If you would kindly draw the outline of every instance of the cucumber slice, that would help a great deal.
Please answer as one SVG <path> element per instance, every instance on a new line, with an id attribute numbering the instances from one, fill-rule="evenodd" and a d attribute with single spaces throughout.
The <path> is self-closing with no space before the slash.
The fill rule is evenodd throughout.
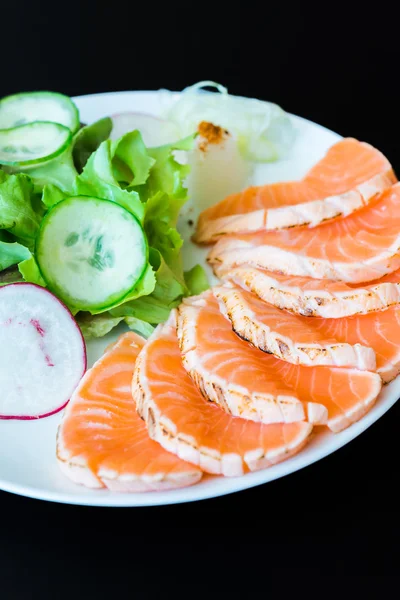
<path id="1" fill-rule="evenodd" d="M 64 152 L 71 142 L 72 136 L 70 130 L 62 125 L 50 122 L 36 122 L 9 129 L 4 129 L 0 130 L 0 164 L 11 166 L 25 166 L 34 165 L 48 161 Z"/>
<path id="2" fill-rule="evenodd" d="M 80 126 L 78 109 L 69 97 L 62 94 L 44 91 L 46 92 L 32 92 L 16 94 L 3 98 L 0 102 L 0 129 L 6 129 L 38 121 L 48 121 L 60 124 L 70 129 L 72 133 L 76 132 Z"/>
<path id="3" fill-rule="evenodd" d="M 147 241 L 142 227 L 133 215 L 121 206 L 111 201 L 82 196 L 77 196 L 65 200 L 57 204 L 47 213 L 42 221 L 36 247 L 36 257 L 42 274 L 49 288 L 72 308 L 85 311 L 105 309 L 126 296 L 143 275 L 148 261 L 148 252 Z"/>

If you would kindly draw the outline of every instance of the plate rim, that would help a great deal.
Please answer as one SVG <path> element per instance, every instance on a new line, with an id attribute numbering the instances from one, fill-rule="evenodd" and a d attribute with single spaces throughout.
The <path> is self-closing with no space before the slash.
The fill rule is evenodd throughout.
<path id="1" fill-rule="evenodd" d="M 92 490 L 76 484 L 77 493 L 37 489 L 32 486 L 12 482 L 0 477 L 0 491 L 6 492 L 34 499 L 72 505 L 104 507 L 144 507 L 179 504 L 204 500 L 224 496 L 271 482 L 303 469 L 327 457 L 354 440 L 362 433 L 376 422 L 395 405 L 399 398 L 400 393 L 393 392 L 393 397 L 388 398 L 384 403 L 378 403 L 360 420 L 330 439 L 330 443 L 322 443 L 321 447 L 314 449 L 311 457 L 301 452 L 287 461 L 266 469 L 246 474 L 239 477 L 218 477 L 222 489 L 215 490 L 213 485 L 202 487 L 195 485 L 186 488 L 162 492 L 142 493 L 117 493 L 102 489 Z M 95 100 L 100 97 L 113 96 L 152 95 L 157 94 L 160 90 L 125 90 L 121 91 L 101 92 L 71 97 L 74 101 L 87 100 Z M 287 113 L 296 121 L 318 128 L 336 136 L 343 137 L 337 133 L 324 126 L 292 113 Z M 280 467 L 275 475 L 275 467 Z"/>
<path id="2" fill-rule="evenodd" d="M 271 467 L 236 477 L 218 477 L 218 479 L 226 484 L 225 489 L 219 490 L 215 493 L 212 488 L 200 488 L 196 484 L 190 487 L 162 492 L 133 493 L 117 493 L 102 489 L 89 489 L 76 484 L 79 491 L 82 490 L 81 494 L 72 494 L 65 492 L 35 491 L 35 489 L 12 483 L 3 488 L 4 480 L 0 478 L 0 491 L 6 492 L 34 499 L 63 504 L 114 508 L 119 507 L 134 508 L 180 504 L 211 499 L 228 495 L 272 482 L 310 466 L 332 454 L 353 441 L 367 429 L 373 425 L 398 402 L 399 397 L 395 397 L 384 405 L 375 404 L 371 411 L 360 420 L 338 434 L 333 439 L 339 439 L 339 443 L 333 444 L 335 449 L 330 449 L 328 444 L 323 444 L 321 449 L 317 449 L 311 459 L 300 452 L 289 460 L 274 466 L 280 467 L 280 471 L 275 477 Z M 89 491 L 91 495 L 86 495 Z M 171 494 L 174 498 L 170 499 Z"/>

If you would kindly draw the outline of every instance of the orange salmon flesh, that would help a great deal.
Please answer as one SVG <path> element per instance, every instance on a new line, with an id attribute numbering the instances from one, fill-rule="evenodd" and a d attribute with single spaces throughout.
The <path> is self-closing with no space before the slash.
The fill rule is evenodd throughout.
<path id="1" fill-rule="evenodd" d="M 67 407 L 58 431 L 57 452 L 58 461 L 63 471 L 74 481 L 90 487 L 105 487 L 113 491 L 136 492 L 164 490 L 190 485 L 199 481 L 202 475 L 201 471 L 195 466 L 181 460 L 150 439 L 145 425 L 137 413 L 131 390 L 132 377 L 136 359 L 145 342 L 142 338 L 133 333 L 127 333 L 119 338 L 117 342 L 85 375 L 70 401 Z"/>
<path id="2" fill-rule="evenodd" d="M 314 227 L 324 222 L 345 217 L 367 205 L 378 195 L 397 181 L 389 161 L 377 150 L 371 146 L 351 138 L 347 138 L 338 142 L 329 149 L 327 153 L 309 172 L 304 179 L 298 181 L 278 183 L 249 188 L 243 192 L 229 196 L 201 213 L 194 239 L 200 243 L 211 243 L 226 235 L 249 232 L 275 230 L 301 226 Z"/>

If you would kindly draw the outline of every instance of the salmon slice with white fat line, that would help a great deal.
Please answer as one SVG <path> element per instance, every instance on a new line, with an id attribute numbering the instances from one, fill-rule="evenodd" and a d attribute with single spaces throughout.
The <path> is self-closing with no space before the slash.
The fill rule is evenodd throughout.
<path id="1" fill-rule="evenodd" d="M 267 425 L 231 416 L 216 405 L 207 401 L 200 393 L 183 367 L 176 331 L 176 315 L 174 310 L 167 323 L 158 327 L 141 352 L 136 363 L 133 381 L 133 395 L 136 400 L 138 411 L 147 423 L 149 435 L 167 450 L 190 462 L 200 466 L 204 472 L 229 476 L 234 476 L 264 468 L 284 460 L 297 453 L 307 443 L 313 426 L 304 421 L 292 423 L 278 423 Z"/>
<path id="2" fill-rule="evenodd" d="M 223 235 L 249 232 L 275 230 L 304 225 L 314 227 L 325 221 L 345 217 L 366 205 L 377 195 L 389 187 L 397 181 L 389 161 L 377 150 L 371 146 L 351 138 L 347 138 L 338 142 L 329 149 L 327 153 L 308 173 L 305 178 L 299 181 L 278 183 L 249 188 L 241 193 L 234 194 L 202 212 L 199 219 L 194 241 L 201 243 L 209 243 L 214 242 Z"/>
<path id="3" fill-rule="evenodd" d="M 363 284 L 350 284 L 328 280 L 317 280 L 312 278 L 280 275 L 261 269 L 246 265 L 229 269 L 217 268 L 216 272 L 219 277 L 232 282 L 255 294 L 263 300 L 279 308 L 288 310 L 294 313 L 310 317 L 337 318 L 383 310 L 393 305 L 400 304 L 400 269 L 378 280 Z"/>
<path id="4" fill-rule="evenodd" d="M 366 413 L 373 404 L 381 388 L 381 380 L 379 375 L 367 371 L 323 366 L 310 367 L 291 364 L 260 351 L 239 338 L 232 330 L 230 322 L 220 312 L 217 299 L 208 291 L 200 296 L 186 299 L 179 308 L 178 333 L 185 368 L 204 396 L 213 402 L 221 405 L 226 411 L 249 419 L 267 422 L 292 420 L 296 406 L 294 399 L 304 407 L 304 418 L 315 424 L 326 424 L 335 432 L 346 427 Z"/>
<path id="5" fill-rule="evenodd" d="M 213 289 L 214 296 L 220 301 L 220 310 L 230 321 L 235 333 L 261 350 L 288 362 L 308 366 L 332 366 L 357 368 L 361 370 L 375 371 L 376 367 L 375 353 L 373 349 L 358 342 L 356 331 L 352 337 L 348 329 L 353 325 L 357 328 L 357 323 L 349 322 L 349 327 L 344 328 L 342 320 L 310 319 L 281 310 L 259 299 L 253 294 L 236 287 L 218 286 Z"/>
<path id="6" fill-rule="evenodd" d="M 266 232 L 230 236 L 220 240 L 210 251 L 208 260 L 211 264 L 224 269 L 248 264 L 284 275 L 293 275 L 318 279 L 327 279 L 352 283 L 366 282 L 378 279 L 400 268 L 400 182 L 383 193 L 373 204 L 344 219 L 322 225 L 313 229 L 302 228 L 279 232 Z"/>
<path id="7" fill-rule="evenodd" d="M 65 474 L 75 482 L 94 488 L 105 487 L 113 491 L 124 492 L 141 492 L 166 490 L 191 485 L 199 481 L 202 476 L 201 470 L 167 452 L 158 444 L 149 438 L 146 426 L 137 413 L 131 390 L 132 377 L 136 358 L 146 341 L 134 333 L 127 333 L 119 338 L 115 345 L 105 353 L 85 375 L 68 404 L 58 432 L 57 443 L 57 456 L 59 464 Z"/>
<path id="8" fill-rule="evenodd" d="M 357 368 L 361 370 L 377 371 L 386 384 L 397 376 L 400 370 L 400 305 L 395 305 L 383 311 L 375 311 L 368 314 L 332 319 L 302 317 L 277 308 L 259 299 L 253 294 L 239 288 L 219 286 L 213 290 L 220 303 L 220 308 L 229 319 L 235 332 L 258 348 L 288 362 L 310 366 L 327 365 Z"/>

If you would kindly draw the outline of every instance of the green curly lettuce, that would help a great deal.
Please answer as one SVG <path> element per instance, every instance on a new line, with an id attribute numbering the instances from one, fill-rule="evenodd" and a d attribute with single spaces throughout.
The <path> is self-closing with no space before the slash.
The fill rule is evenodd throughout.
<path id="1" fill-rule="evenodd" d="M 86 337 L 101 337 L 121 323 L 147 337 L 155 325 L 166 320 L 171 309 L 178 306 L 184 296 L 204 289 L 209 285 L 204 272 L 199 266 L 184 274 L 181 253 L 183 241 L 176 228 L 179 212 L 188 197 L 185 181 L 190 168 L 179 160 L 179 152 L 190 150 L 193 145 L 194 135 L 170 144 L 154 148 L 146 148 L 139 131 L 131 131 L 115 141 L 108 139 L 111 128 L 110 119 L 103 119 L 78 131 L 70 148 L 60 157 L 23 173 L 9 174 L 0 171 L 0 226 L 5 232 L 0 239 L 0 271 L 18 265 L 18 271 L 14 268 L 12 277 L 21 277 L 26 281 L 46 287 L 35 257 L 35 241 L 43 214 L 54 205 L 74 195 L 95 197 L 116 202 L 134 214 L 144 229 L 149 247 L 149 261 L 144 275 L 133 289 L 121 300 L 106 310 L 91 313 L 73 310 Z"/>
<path id="2" fill-rule="evenodd" d="M 4 230 L 13 235 L 16 241 L 31 249 L 34 245 L 34 242 L 39 229 L 40 223 L 44 212 L 40 202 L 37 198 L 34 190 L 34 186 L 29 176 L 22 174 L 8 174 L 0 170 L 0 230 Z"/>

